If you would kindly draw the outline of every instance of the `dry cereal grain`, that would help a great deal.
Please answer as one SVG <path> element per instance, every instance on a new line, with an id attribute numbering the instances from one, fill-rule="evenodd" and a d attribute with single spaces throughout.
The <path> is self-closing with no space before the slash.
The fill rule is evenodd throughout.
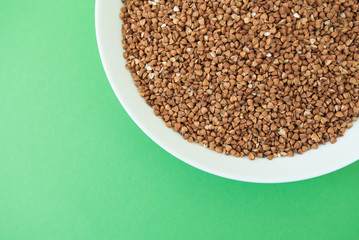
<path id="1" fill-rule="evenodd" d="M 126 0 L 120 16 L 124 23 L 122 28 L 124 53 L 127 63 L 126 67 L 131 73 L 140 95 L 154 109 L 154 113 L 163 119 L 167 127 L 172 128 L 190 142 L 196 142 L 218 152 L 239 157 L 247 156 L 252 160 L 258 157 L 266 157 L 270 159 L 283 156 L 294 156 L 294 152 L 300 154 L 327 142 L 335 143 L 338 137 L 343 136 L 346 129 L 352 127 L 359 114 L 359 25 L 358 0 L 304 0 L 300 1 L 286 0 L 281 1 L 215 0 Z"/>

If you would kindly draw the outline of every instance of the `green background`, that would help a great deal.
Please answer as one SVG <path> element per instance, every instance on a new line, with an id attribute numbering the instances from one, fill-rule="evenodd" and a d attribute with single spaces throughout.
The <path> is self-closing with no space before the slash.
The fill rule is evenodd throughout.
<path id="1" fill-rule="evenodd" d="M 118 102 L 105 76 L 97 49 L 94 24 L 94 1 L 76 0 L 70 1 L 58 0 L 1 1 L 0 26 L 1 39 L 0 50 L 0 240 L 117 239 L 327 239 L 359 239 L 359 162 L 326 176 L 300 182 L 283 184 L 257 184 L 232 181 L 208 174 L 183 163 L 163 150 L 147 137 L 133 122 Z"/>

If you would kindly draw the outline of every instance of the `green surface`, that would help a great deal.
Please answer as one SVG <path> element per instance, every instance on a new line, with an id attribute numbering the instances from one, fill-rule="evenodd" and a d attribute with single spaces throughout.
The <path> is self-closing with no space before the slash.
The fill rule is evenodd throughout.
<path id="1" fill-rule="evenodd" d="M 153 142 L 139 129 L 125 112 L 116 98 L 106 78 L 100 61 L 95 38 L 94 19 L 94 1 L 77 0 L 73 1 L 48 0 L 16 1 L 1 1 L 0 28 L 1 36 L 0 59 L 0 239 L 5 240 L 114 239 L 265 239 L 320 239 L 359 239 L 359 162 L 339 171 L 319 178 L 295 183 L 266 185 L 236 182 L 211 175 L 189 166 L 167 153 Z"/>

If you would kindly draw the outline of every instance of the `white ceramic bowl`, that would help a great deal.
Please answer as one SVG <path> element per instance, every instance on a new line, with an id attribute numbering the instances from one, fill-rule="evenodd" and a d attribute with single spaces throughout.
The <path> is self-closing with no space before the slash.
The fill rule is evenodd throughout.
<path id="1" fill-rule="evenodd" d="M 121 103 L 131 117 L 142 130 L 154 141 L 164 149 L 181 160 L 201 170 L 220 176 L 241 181 L 267 183 L 274 183 L 295 181 L 307 179 L 333 172 L 356 161 L 359 157 L 359 124 L 354 124 L 354 127 L 346 132 L 344 137 L 339 138 L 336 144 L 328 144 L 321 146 L 316 150 L 311 150 L 303 154 L 293 157 L 277 158 L 271 161 L 264 159 L 258 159 L 251 161 L 246 158 L 237 158 L 217 153 L 195 143 L 190 143 L 185 140 L 177 133 L 167 128 L 162 120 L 154 115 L 153 111 L 140 96 L 129 72 L 125 68 L 125 60 L 122 55 L 123 51 L 121 42 L 122 38 L 121 29 L 122 22 L 119 17 L 122 4 L 121 0 L 96 0 L 96 29 L 98 45 L 102 61 L 105 71 L 113 89 Z"/>

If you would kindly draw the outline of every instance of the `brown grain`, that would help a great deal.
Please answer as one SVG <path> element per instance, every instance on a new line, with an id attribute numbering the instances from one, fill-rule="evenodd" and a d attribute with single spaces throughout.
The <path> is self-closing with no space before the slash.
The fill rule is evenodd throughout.
<path id="1" fill-rule="evenodd" d="M 270 159 L 282 156 L 293 156 L 295 152 L 300 154 L 327 142 L 335 143 L 338 137 L 342 136 L 347 128 L 351 128 L 359 113 L 359 63 L 359 25 L 358 2 L 351 0 L 258 1 L 238 0 L 196 0 L 155 0 L 151 1 L 135 0 L 126 0 L 120 16 L 124 22 L 122 30 L 123 38 L 124 56 L 127 60 L 127 68 L 131 73 L 141 96 L 165 122 L 166 126 L 172 128 L 190 142 L 196 142 L 218 152 L 239 157 L 247 156 L 252 160 L 257 157 L 266 157 Z"/>

